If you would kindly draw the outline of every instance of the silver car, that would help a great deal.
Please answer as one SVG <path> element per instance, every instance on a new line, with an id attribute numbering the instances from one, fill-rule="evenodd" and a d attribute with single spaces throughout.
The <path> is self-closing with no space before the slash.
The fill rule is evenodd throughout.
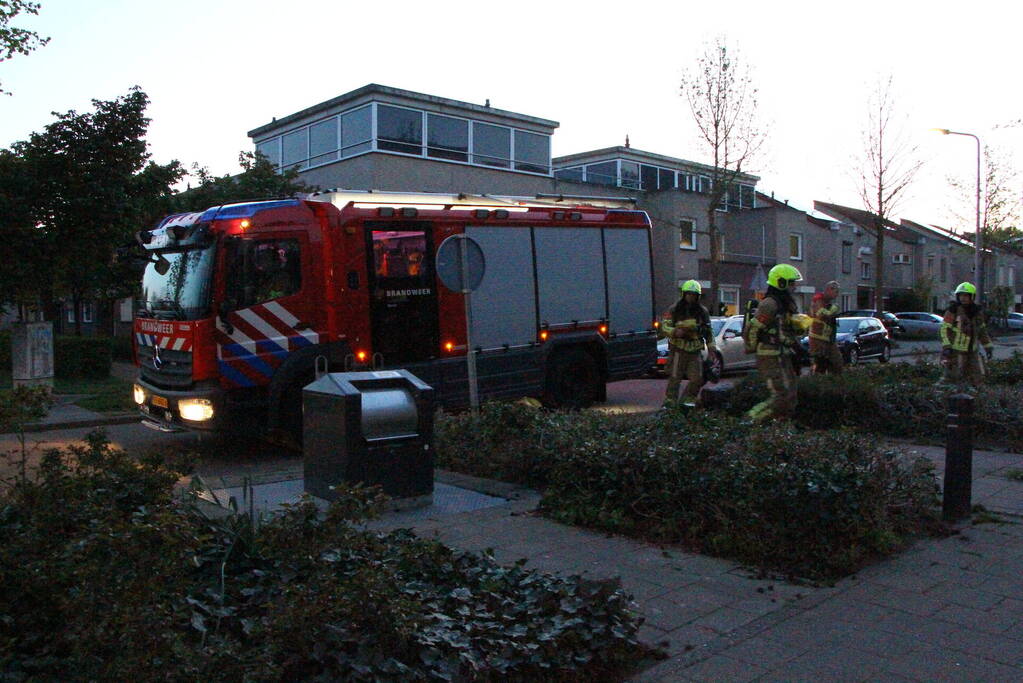
<path id="1" fill-rule="evenodd" d="M 728 317 L 711 317 L 711 327 L 717 349 L 714 360 L 720 367 L 722 374 L 727 371 L 755 368 L 756 362 L 756 355 L 745 353 L 744 344 L 741 334 L 744 315 L 735 315 Z M 651 368 L 652 374 L 666 374 L 667 364 L 669 356 L 668 342 L 665 338 L 658 342 L 658 355 L 656 367 Z"/>
<path id="2" fill-rule="evenodd" d="M 900 335 L 911 338 L 938 338 L 943 317 L 933 313 L 923 312 L 901 312 L 895 314 L 901 328 Z"/>

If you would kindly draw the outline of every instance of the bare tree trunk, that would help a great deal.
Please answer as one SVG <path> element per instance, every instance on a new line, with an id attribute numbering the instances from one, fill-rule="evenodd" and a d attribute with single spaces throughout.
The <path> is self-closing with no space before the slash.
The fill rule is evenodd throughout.
<path id="1" fill-rule="evenodd" d="M 884 310 L 884 255 L 884 227 L 881 221 L 875 221 L 876 227 L 876 258 L 875 287 L 874 307 L 879 313 Z"/>
<path id="2" fill-rule="evenodd" d="M 712 315 L 717 315 L 719 299 L 720 265 L 721 254 L 719 249 L 720 243 L 716 221 L 715 209 L 712 205 L 708 211 L 708 232 L 710 243 L 710 266 L 709 270 L 710 284 L 710 290 L 708 296 L 702 297 L 705 304 Z"/>

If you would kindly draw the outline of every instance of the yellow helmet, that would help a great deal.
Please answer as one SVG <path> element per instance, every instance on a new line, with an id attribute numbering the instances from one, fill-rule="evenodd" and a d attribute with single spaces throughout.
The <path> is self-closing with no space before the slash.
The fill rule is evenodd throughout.
<path id="1" fill-rule="evenodd" d="M 810 328 L 813 319 L 809 316 L 804 314 L 795 314 L 791 316 L 792 325 L 798 332 L 808 332 Z"/>
<path id="2" fill-rule="evenodd" d="M 702 288 L 699 282 L 695 280 L 688 280 L 679 287 L 680 294 L 684 294 L 688 292 L 694 293 L 698 295 L 702 295 Z"/>
<path id="3" fill-rule="evenodd" d="M 768 284 L 777 289 L 787 289 L 792 282 L 798 281 L 803 279 L 801 274 L 796 268 L 789 264 L 778 264 L 771 268 L 768 274 L 767 279 Z"/>

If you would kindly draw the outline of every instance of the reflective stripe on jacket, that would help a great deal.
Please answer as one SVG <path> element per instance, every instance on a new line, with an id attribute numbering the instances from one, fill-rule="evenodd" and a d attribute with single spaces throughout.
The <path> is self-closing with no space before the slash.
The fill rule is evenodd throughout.
<path id="1" fill-rule="evenodd" d="M 755 353 L 759 356 L 776 356 L 789 351 L 789 347 L 795 343 L 795 337 L 791 323 L 792 310 L 779 310 L 779 302 L 769 295 L 758 304 L 756 314 L 750 321 L 750 338 L 747 345 L 747 352 Z"/>
<path id="2" fill-rule="evenodd" d="M 945 312 L 940 329 L 940 334 L 942 345 L 955 351 L 964 352 L 977 351 L 978 343 L 986 349 L 992 348 L 992 343 L 987 331 L 983 315 L 979 311 L 972 317 L 968 315 L 964 306 L 950 306 Z"/>
<path id="3" fill-rule="evenodd" d="M 826 306 L 823 294 L 819 293 L 812 298 L 810 314 L 813 319 L 808 335 L 813 339 L 829 342 L 834 342 L 837 334 L 835 319 L 840 311 L 838 305 L 833 302 Z"/>
<path id="4" fill-rule="evenodd" d="M 700 311 L 700 316 L 676 314 L 684 302 L 680 300 L 673 305 L 668 314 L 661 322 L 661 328 L 671 347 L 688 352 L 699 352 L 706 348 L 711 349 L 715 348 L 714 338 L 709 324 L 709 316 L 704 309 Z M 683 330 L 682 338 L 677 338 L 674 334 L 675 330 Z"/>

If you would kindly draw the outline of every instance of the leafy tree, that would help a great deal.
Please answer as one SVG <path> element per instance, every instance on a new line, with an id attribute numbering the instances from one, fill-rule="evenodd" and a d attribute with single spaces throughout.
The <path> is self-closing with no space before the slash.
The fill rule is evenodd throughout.
<path id="1" fill-rule="evenodd" d="M 38 3 L 28 2 L 21 0 L 0 0 L 0 62 L 6 61 L 17 54 L 27 55 L 33 50 L 45 45 L 51 40 L 47 37 L 40 37 L 37 32 L 13 26 L 9 23 L 18 15 L 23 13 L 37 15 L 40 7 Z M 11 94 L 0 87 L 0 93 Z"/>
<path id="2" fill-rule="evenodd" d="M 891 224 L 891 217 L 922 164 L 918 157 L 917 148 L 911 144 L 898 118 L 894 95 L 892 91 L 893 80 L 890 76 L 876 84 L 868 100 L 867 120 L 863 133 L 863 151 L 859 163 L 860 170 L 859 189 L 864 208 L 873 215 L 876 244 L 874 308 L 879 311 L 884 309 L 884 246 L 885 232 Z"/>
<path id="3" fill-rule="evenodd" d="M 248 200 L 295 196 L 297 194 L 312 192 L 319 188 L 307 185 L 298 180 L 298 170 L 293 168 L 280 173 L 264 155 L 251 152 L 240 152 L 238 160 L 243 172 L 237 175 L 213 176 L 206 168 L 193 165 L 193 173 L 199 181 L 198 185 L 175 196 L 172 203 L 173 210 L 178 212 L 197 211 L 224 204 Z"/>
<path id="4" fill-rule="evenodd" d="M 28 247 L 20 263 L 0 263 L 0 298 L 10 302 L 37 293 L 49 315 L 53 315 L 58 297 L 70 297 L 75 308 L 76 333 L 80 333 L 81 305 L 85 299 L 122 297 L 134 289 L 135 279 L 127 265 L 118 265 L 113 258 L 117 247 L 131 241 L 133 233 L 167 211 L 172 199 L 171 187 L 184 173 L 177 161 L 161 166 L 151 161 L 144 137 L 150 120 L 143 115 L 149 100 L 144 92 L 135 87 L 126 95 L 109 101 L 93 100 L 94 112 L 57 114 L 57 119 L 42 131 L 0 153 L 0 207 L 15 206 L 15 216 L 0 218 L 0 227 L 9 238 Z"/>
<path id="5" fill-rule="evenodd" d="M 681 94 L 687 99 L 702 142 L 712 161 L 711 184 L 706 213 L 710 248 L 710 271 L 711 291 L 703 297 L 712 311 L 716 311 L 719 299 L 718 289 L 721 254 L 721 237 L 717 223 L 717 208 L 723 204 L 741 174 L 760 149 L 765 139 L 765 134 L 757 122 L 757 89 L 753 84 L 748 66 L 727 46 L 721 37 L 706 46 L 704 52 L 684 74 L 681 84 Z"/>

